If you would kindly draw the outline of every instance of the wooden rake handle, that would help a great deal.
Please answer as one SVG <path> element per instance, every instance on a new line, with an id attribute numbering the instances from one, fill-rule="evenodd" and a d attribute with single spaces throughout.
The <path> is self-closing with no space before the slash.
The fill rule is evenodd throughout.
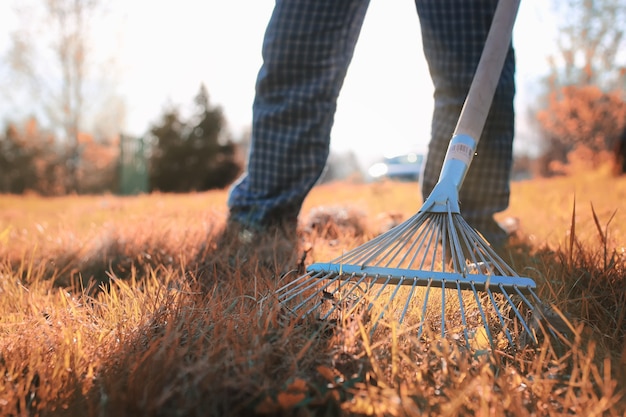
<path id="1" fill-rule="evenodd" d="M 521 0 L 499 0 L 481 57 L 474 76 L 472 83 L 455 129 L 454 135 L 468 135 L 478 143 L 485 124 L 501 74 L 511 41 L 514 24 Z"/>

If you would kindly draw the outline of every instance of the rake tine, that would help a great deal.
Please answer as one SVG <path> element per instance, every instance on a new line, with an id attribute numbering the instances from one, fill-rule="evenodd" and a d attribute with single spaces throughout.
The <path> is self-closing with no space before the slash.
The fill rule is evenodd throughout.
<path id="1" fill-rule="evenodd" d="M 475 286 L 473 282 L 471 282 L 471 288 L 473 292 L 474 296 L 476 300 L 477 307 L 481 316 L 488 339 L 491 345 L 493 346 L 493 339 L 491 333 L 489 329 L 488 323 L 480 298 L 478 294 Z"/>
<path id="2" fill-rule="evenodd" d="M 404 281 L 405 277 L 403 276 L 398 284 L 382 310 L 378 317 L 374 322 L 374 325 L 371 331 L 372 335 L 376 329 L 378 325 L 378 324 L 383 317 L 385 313 L 395 298 L 398 292 L 402 285 L 403 280 Z M 386 288 L 386 283 L 385 286 Z"/>
<path id="3" fill-rule="evenodd" d="M 543 306 L 543 301 L 541 301 L 537 295 L 533 290 L 532 288 L 529 288 L 529 293 L 530 293 L 537 304 L 541 306 L 542 304 Z"/>
<path id="4" fill-rule="evenodd" d="M 461 234 L 462 241 L 464 246 L 461 246 L 461 241 L 459 241 L 459 246 L 466 248 L 467 256 L 470 257 L 470 261 L 475 264 L 479 264 L 475 254 L 476 251 L 473 243 L 474 239 L 470 240 L 469 238 L 474 230 L 468 227 L 466 228 L 464 224 L 462 224 L 458 227 L 460 227 L 464 233 Z M 467 268 L 465 265 L 464 271 L 467 272 Z"/>
<path id="5" fill-rule="evenodd" d="M 441 303 L 441 337 L 444 338 L 445 336 L 445 284 L 445 280 L 442 280 L 441 285 L 442 285 L 441 292 L 441 298 L 442 296 Z"/>
<path id="6" fill-rule="evenodd" d="M 384 290 L 388 285 L 391 279 L 391 275 L 388 275 L 386 281 L 381 286 L 379 290 L 375 296 L 373 297 L 373 301 L 374 300 L 378 299 Z M 368 312 L 374 306 L 374 302 L 370 301 L 368 305 Z M 378 278 L 378 275 L 375 277 Z"/>
<path id="7" fill-rule="evenodd" d="M 539 307 L 537 310 L 536 308 L 532 310 L 532 314 L 538 311 L 540 316 L 545 319 L 545 315 L 543 309 L 543 303 L 532 289 L 529 289 L 529 292 L 535 301 L 536 301 Z M 554 332 L 550 326 L 548 326 L 548 328 L 553 337 L 558 338 L 558 337 Z"/>
<path id="8" fill-rule="evenodd" d="M 466 346 L 470 346 L 469 339 L 469 335 L 468 335 L 466 318 L 464 304 L 462 296 L 462 292 L 459 280 L 456 281 L 457 285 L 457 291 L 459 299 L 461 316 L 463 327 L 463 332 L 466 344 Z"/>
<path id="9" fill-rule="evenodd" d="M 389 248 L 382 248 L 379 251 L 375 252 L 373 256 L 369 259 L 367 261 L 377 258 L 380 254 L 385 253 L 381 260 L 383 260 L 391 256 L 388 260 L 385 266 L 389 266 L 397 257 L 401 252 L 399 251 L 406 243 L 407 236 L 402 235 L 403 239 L 397 240 L 395 244 Z M 402 263 L 406 257 L 406 253 L 405 256 L 401 259 L 399 263 Z M 413 246 L 409 246 L 410 249 Z M 410 229 L 414 229 L 413 227 Z"/>
<path id="10" fill-rule="evenodd" d="M 422 313 L 420 319 L 421 322 L 419 327 L 418 334 L 418 338 L 420 338 L 422 334 L 423 330 L 423 326 L 426 320 L 426 310 L 430 293 L 431 285 L 433 280 L 429 278 L 425 291 L 424 300 L 422 308 Z"/>
<path id="11" fill-rule="evenodd" d="M 462 227 L 464 232 L 462 235 L 464 239 L 468 252 L 471 262 L 477 265 L 486 264 L 491 263 L 485 258 L 484 253 L 489 251 L 488 246 L 483 244 L 478 233 L 465 222 L 463 221 Z"/>
<path id="12" fill-rule="evenodd" d="M 277 293 L 284 295 L 282 296 L 288 295 L 292 292 L 298 291 L 298 290 L 302 284 L 306 285 L 306 283 L 315 279 L 320 279 L 321 276 L 325 274 L 323 271 L 320 271 L 313 275 L 305 274 L 277 289 Z M 289 288 L 293 288 L 290 291 Z"/>
<path id="13" fill-rule="evenodd" d="M 451 264 L 452 271 L 459 271 L 461 270 L 457 256 L 458 253 L 462 253 L 458 236 L 454 227 L 453 219 L 451 213 L 448 213 L 447 220 L 448 226 L 451 231 L 449 241 L 448 243 L 449 245 Z M 444 265 L 445 267 L 446 253 L 446 245 L 442 245 L 442 256 L 444 260 Z"/>
<path id="14" fill-rule="evenodd" d="M 320 299 L 305 313 L 305 316 L 310 314 L 327 301 L 331 303 L 332 307 L 331 306 L 325 315 L 319 318 L 320 320 L 324 320 L 330 316 L 333 312 L 337 310 L 337 302 L 335 299 L 336 294 L 339 293 L 341 297 L 340 291 L 344 286 L 348 284 L 355 274 L 352 274 L 349 279 L 345 279 L 340 275 L 336 274 L 331 278 L 329 280 L 329 285 L 322 288 L 317 294 L 318 296 L 321 291 L 322 296 L 318 298 Z M 338 282 L 339 281 L 341 282 L 334 290 L 330 291 L 325 291 L 329 286 Z M 309 300 L 316 295 L 314 294 Z"/>
<path id="15" fill-rule="evenodd" d="M 532 289 L 533 288 L 529 288 L 528 291 L 532 296 L 535 301 L 537 301 L 537 305 L 542 306 L 543 306 L 543 303 Z M 552 335 L 556 340 L 560 337 L 553 331 L 552 326 L 548 326 L 548 329 Z M 539 310 L 539 314 L 543 317 L 545 317 L 545 315 L 541 306 L 538 310 Z M 531 308 L 531 313 L 537 312 L 537 308 Z M 535 342 L 538 340 L 534 338 Z"/>
<path id="16" fill-rule="evenodd" d="M 436 247 L 440 241 L 442 232 L 441 228 L 437 227 L 436 223 L 433 227 L 434 220 L 429 223 L 429 231 L 430 239 L 428 240 L 428 244 L 426 248 L 425 247 L 424 257 L 422 261 L 421 265 L 423 265 L 429 253 L 432 253 L 430 267 L 430 271 L 433 271 L 436 263 Z M 434 241 L 435 248 L 434 250 L 430 250 L 433 245 Z"/>
<path id="17" fill-rule="evenodd" d="M 464 277 L 468 275 L 467 262 L 461 262 L 461 258 L 466 258 L 465 255 L 466 251 L 470 255 L 472 254 L 471 245 L 465 233 L 457 233 L 455 228 L 454 241 L 454 246 L 455 250 L 453 258 L 454 265 L 455 267 L 454 271 L 458 272 Z M 466 232 L 466 229 L 462 223 L 459 227 L 461 232 Z M 450 221 L 453 225 L 454 219 L 452 215 L 450 215 Z"/>
<path id="18" fill-rule="evenodd" d="M 396 227 L 398 229 L 393 229 L 387 234 L 381 235 L 363 246 L 361 250 L 356 250 L 350 260 L 351 260 L 359 256 L 362 261 L 358 261 L 354 263 L 363 263 L 365 266 L 370 261 L 377 258 L 382 253 L 388 253 L 403 243 L 403 239 L 408 231 L 412 230 L 419 226 L 421 222 L 415 225 L 411 222 L 407 222 Z M 380 243 L 396 242 L 394 246 L 390 248 L 386 244 L 380 245 Z M 412 219 L 416 219 L 420 216 L 413 216 Z"/>
<path id="19" fill-rule="evenodd" d="M 411 226 L 410 231 L 413 232 L 417 230 L 417 234 L 413 242 L 409 246 L 407 251 L 398 264 L 405 262 L 409 254 L 414 251 L 414 248 L 422 244 L 426 238 L 426 233 L 428 229 L 419 229 L 420 226 L 426 222 L 425 216 L 420 216 L 415 218 L 419 220 L 419 221 Z M 397 245 L 396 245 L 388 251 L 388 254 L 394 254 L 387 262 L 385 266 L 390 266 L 391 264 L 401 252 L 397 250 L 401 244 L 405 243 L 405 241 L 399 241 Z M 406 240 L 409 241 L 411 236 L 406 236 Z M 413 261 L 409 262 L 409 267 L 411 266 L 412 262 Z"/>
<path id="20" fill-rule="evenodd" d="M 320 281 L 324 279 L 329 279 L 320 289 L 319 287 L 319 292 L 322 292 L 329 286 L 339 278 L 332 272 L 328 272 L 323 277 L 321 273 L 313 276 L 308 279 L 303 281 L 297 286 L 285 294 L 287 296 L 283 300 L 284 303 L 288 302 L 297 297 L 301 295 L 307 291 L 316 287 Z M 304 301 L 309 301 L 317 295 L 317 293 L 313 293 L 315 294 L 308 298 Z"/>
<path id="21" fill-rule="evenodd" d="M 328 318 L 332 313 L 338 309 L 338 305 L 345 300 L 348 299 L 366 278 L 368 274 L 362 274 L 360 279 L 355 282 L 356 273 L 352 273 L 349 278 L 342 278 L 342 276 L 338 274 L 336 277 L 337 279 L 333 282 L 342 281 L 333 291 L 329 293 L 329 299 L 334 301 L 333 303 L 333 307 L 329 309 L 326 315 L 323 316 L 322 319 Z M 352 284 L 349 291 L 346 293 L 343 292 L 343 288 L 349 286 L 347 285 Z M 336 300 L 335 297 L 338 293 L 340 299 Z M 323 303 L 323 298 L 319 305 Z M 359 300 L 363 297 L 361 297 L 357 300 Z M 315 308 L 311 309 L 314 310 Z"/>
<path id="22" fill-rule="evenodd" d="M 539 307 L 540 307 L 539 310 L 540 314 L 548 323 L 549 324 L 550 320 L 546 318 L 544 311 L 544 304 L 538 297 L 535 292 L 531 289 L 530 288 L 530 293 L 537 302 Z M 558 339 L 560 337 L 553 330 L 553 326 L 549 325 L 548 326 L 548 328 L 550 332 L 554 338 Z"/>
<path id="23" fill-rule="evenodd" d="M 413 264 L 420 250 L 415 250 L 416 246 L 417 248 L 421 247 L 427 238 L 427 233 L 426 233 L 428 229 L 421 229 L 417 235 L 413 243 L 409 247 L 404 256 L 400 262 L 401 263 L 405 262 L 409 255 L 413 253 L 408 264 L 409 269 Z M 390 260 L 386 266 L 389 266 L 393 260 Z"/>
<path id="24" fill-rule="evenodd" d="M 450 244 L 454 239 L 453 234 L 454 236 L 454 230 L 453 226 L 448 229 L 448 224 L 445 219 L 441 219 L 440 223 L 441 235 L 441 258 L 442 256 L 441 265 L 441 270 L 446 273 L 446 262 L 448 258 L 447 250 Z M 452 250 L 450 247 L 450 253 Z"/>
<path id="25" fill-rule="evenodd" d="M 535 310 L 535 308 L 524 294 L 520 289 L 518 286 L 514 286 L 514 288 L 517 294 L 522 300 L 524 304 L 531 312 Z M 532 292 L 532 289 L 528 288 L 527 291 Z"/>
<path id="26" fill-rule="evenodd" d="M 341 294 L 344 299 L 350 296 L 356 289 L 360 287 L 361 283 L 367 278 L 367 274 L 362 274 L 360 279 L 356 282 L 348 280 L 344 280 L 342 284 L 332 293 L 333 296 L 340 291 L 340 289 L 352 282 L 353 284 L 350 290 L 346 294 Z M 349 316 L 354 310 L 365 296 L 367 289 L 353 304 L 353 306 L 345 313 Z M 320 319 L 324 320 L 327 319 L 333 312 L 337 310 L 337 305 L 338 304 L 334 303 L 332 308 Z M 351 277 L 355 277 L 356 275 L 352 273 Z"/>
<path id="27" fill-rule="evenodd" d="M 505 322 L 504 318 L 495 300 L 491 289 L 487 286 L 486 290 L 499 320 L 503 330 L 510 344 L 510 346 L 514 346 L 514 341 L 513 343 L 512 337 Z"/>
<path id="28" fill-rule="evenodd" d="M 491 258 L 491 261 L 487 260 L 483 255 L 481 261 L 490 263 L 491 265 L 495 265 L 500 275 L 516 275 L 512 268 L 504 261 L 490 245 L 483 245 L 484 252 Z M 468 225 L 469 231 L 474 237 L 475 240 L 482 243 L 482 239 L 478 233 Z"/>
<path id="29" fill-rule="evenodd" d="M 517 308 L 511 299 L 508 293 L 502 284 L 499 285 L 501 293 L 504 295 L 507 300 L 508 304 L 510 305 L 519 321 L 520 321 L 525 330 L 528 334 L 532 334 L 526 322 Z M 514 288 L 517 290 L 516 286 Z"/>
<path id="30" fill-rule="evenodd" d="M 409 305 L 416 287 L 417 285 L 417 279 L 413 277 L 413 283 L 409 291 L 409 293 L 401 314 L 400 316 L 399 323 L 402 323 L 406 314 L 408 310 Z"/>
<path id="31" fill-rule="evenodd" d="M 341 279 L 341 276 L 333 274 L 332 272 L 323 277 L 329 279 L 324 285 L 310 295 L 294 307 L 293 310 L 296 311 L 303 307 L 308 303 L 315 298 L 319 297 L 319 293 L 324 294 L 326 288 Z M 304 289 L 303 292 L 294 294 L 289 297 L 282 302 L 286 303 L 316 286 L 318 282 L 314 282 Z M 310 309 L 305 315 L 305 316 L 309 314 L 316 308 L 320 306 L 323 302 L 324 299 L 322 295 L 322 301 L 316 304 L 314 308 Z"/>

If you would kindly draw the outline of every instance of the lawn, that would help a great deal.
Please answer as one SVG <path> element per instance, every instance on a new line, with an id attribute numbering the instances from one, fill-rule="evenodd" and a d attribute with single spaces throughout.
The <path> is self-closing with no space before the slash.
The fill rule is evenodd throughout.
<path id="1" fill-rule="evenodd" d="M 340 321 L 290 320 L 272 296 L 281 279 L 255 263 L 236 268 L 226 259 L 213 259 L 213 244 L 226 220 L 226 191 L 179 195 L 155 194 L 134 197 L 92 196 L 45 198 L 34 196 L 0 196 L 0 408 L 2 416 L 157 416 L 328 415 L 540 416 L 545 415 L 626 416 L 626 247 L 626 177 L 615 178 L 601 171 L 548 179 L 513 182 L 510 208 L 497 218 L 516 218 L 520 226 L 507 259 L 519 274 L 536 280 L 540 297 L 569 319 L 568 339 L 541 338 L 538 344 L 514 350 L 503 347 L 479 354 L 431 333 L 423 337 L 389 319 L 381 332 L 369 333 L 370 323 L 358 317 Z M 418 184 L 386 182 L 371 184 L 341 182 L 317 186 L 305 203 L 300 219 L 302 236 L 310 247 L 305 263 L 328 260 L 376 236 L 389 222 L 407 218 L 421 207 Z M 322 231 L 311 226 L 322 217 L 328 221 Z"/>

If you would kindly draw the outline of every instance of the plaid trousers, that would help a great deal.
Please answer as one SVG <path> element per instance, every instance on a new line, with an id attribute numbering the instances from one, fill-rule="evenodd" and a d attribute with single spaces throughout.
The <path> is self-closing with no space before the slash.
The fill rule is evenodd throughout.
<path id="1" fill-rule="evenodd" d="M 253 111 L 251 144 L 247 171 L 231 188 L 228 201 L 231 218 L 250 227 L 263 228 L 277 221 L 296 221 L 304 199 L 321 175 L 327 160 L 336 104 L 370 0 L 277 0 L 265 34 L 262 50 L 263 64 L 258 74 Z M 415 0 L 422 33 L 423 48 L 435 90 L 431 135 L 421 186 L 424 198 L 428 196 L 438 179 L 445 154 L 478 63 L 498 0 Z M 508 208 L 509 185 L 514 127 L 514 111 L 513 107 L 515 59 L 511 45 L 475 157 L 466 176 L 459 196 L 462 216 L 480 231 L 482 221 L 492 219 L 493 214 Z"/>

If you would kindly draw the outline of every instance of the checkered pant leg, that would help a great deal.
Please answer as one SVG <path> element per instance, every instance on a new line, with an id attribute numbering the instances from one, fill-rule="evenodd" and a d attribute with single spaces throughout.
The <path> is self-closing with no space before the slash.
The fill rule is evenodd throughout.
<path id="1" fill-rule="evenodd" d="M 424 50 L 435 89 L 435 102 L 430 143 L 422 180 L 422 193 L 425 198 L 430 194 L 439 177 L 446 151 L 457 122 L 483 48 L 498 0 L 447 0 L 415 0 L 420 17 Z M 461 213 L 468 222 L 481 231 L 482 223 L 490 222 L 494 213 L 507 209 L 509 200 L 509 179 L 512 160 L 512 150 L 514 127 L 514 117 L 513 100 L 515 92 L 514 78 L 515 66 L 514 52 L 511 46 L 504 67 L 486 123 L 477 148 L 477 153 L 469 169 L 460 192 Z"/>
<path id="2" fill-rule="evenodd" d="M 266 32 L 263 45 L 263 64 L 257 79 L 255 100 L 253 106 L 252 143 L 249 156 L 247 173 L 231 189 L 228 202 L 232 218 L 250 226 L 263 226 L 276 221 L 295 220 L 305 197 L 318 179 L 326 163 L 329 150 L 330 134 L 336 107 L 336 101 L 355 47 L 368 4 L 368 0 L 278 0 Z"/>

